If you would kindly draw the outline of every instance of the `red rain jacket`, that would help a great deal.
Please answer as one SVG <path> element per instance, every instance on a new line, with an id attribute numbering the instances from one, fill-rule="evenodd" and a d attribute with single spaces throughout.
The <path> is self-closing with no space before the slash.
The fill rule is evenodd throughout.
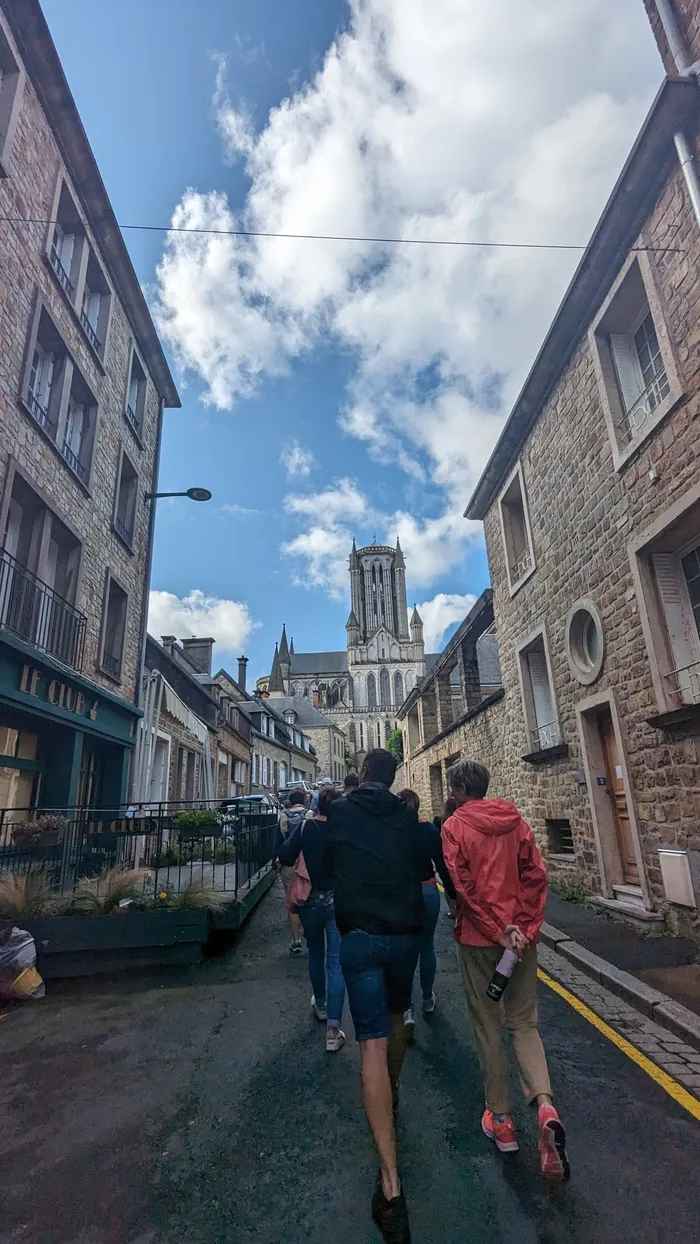
<path id="1" fill-rule="evenodd" d="M 530 828 L 514 805 L 503 799 L 474 799 L 462 804 L 443 824 L 442 835 L 444 858 L 457 892 L 456 940 L 465 945 L 486 946 L 497 944 L 507 925 L 515 924 L 530 941 L 535 941 L 542 925 L 547 892 L 547 871 Z"/>

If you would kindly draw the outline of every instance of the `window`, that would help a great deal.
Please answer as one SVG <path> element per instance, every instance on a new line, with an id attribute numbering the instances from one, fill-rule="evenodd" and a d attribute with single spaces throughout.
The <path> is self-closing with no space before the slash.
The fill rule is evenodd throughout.
<path id="1" fill-rule="evenodd" d="M 125 416 L 128 423 L 137 436 L 141 437 L 143 428 L 147 385 L 145 372 L 134 347 L 132 347 L 131 358 L 128 376 L 128 383 L 125 407 Z"/>
<path id="2" fill-rule="evenodd" d="M 75 305 L 81 264 L 82 250 L 85 240 L 85 231 L 73 198 L 65 182 L 61 180 L 61 187 L 53 217 L 54 223 L 50 228 L 48 250 L 48 258 L 51 269 L 60 287 L 71 303 Z"/>
<path id="3" fill-rule="evenodd" d="M 123 449 L 118 477 L 113 524 L 117 533 L 131 550 L 133 543 L 138 486 L 138 477 L 136 471 Z"/>
<path id="4" fill-rule="evenodd" d="M 682 391 L 670 344 L 663 321 L 661 304 L 656 295 L 651 269 L 647 255 L 635 255 L 627 264 L 592 327 L 591 338 L 604 411 L 613 446 L 616 469 L 623 465 L 629 455 L 668 412 Z"/>
<path id="5" fill-rule="evenodd" d="M 573 838 L 569 819 L 546 819 L 545 823 L 546 827 L 548 846 L 548 853 L 552 855 L 573 857 L 575 853 Z"/>
<path id="6" fill-rule="evenodd" d="M 403 681 L 401 673 L 398 670 L 394 675 L 394 703 L 397 707 L 402 703 L 404 698 L 403 687 Z"/>
<path id="7" fill-rule="evenodd" d="M 29 367 L 23 397 L 25 404 L 35 421 L 52 439 L 56 441 L 64 380 L 67 368 L 67 350 L 53 322 L 42 303 L 39 302 L 29 348 Z"/>
<path id="8" fill-rule="evenodd" d="M 665 620 L 672 661 L 672 667 L 667 676 L 672 692 L 676 693 L 684 703 L 700 703 L 700 539 L 695 546 L 684 553 L 656 553 L 652 555 L 652 563 L 658 592 Z"/>
<path id="9" fill-rule="evenodd" d="M 525 720 L 528 736 L 527 753 L 542 751 L 558 746 L 562 740 L 553 692 L 549 661 L 544 632 L 540 631 L 523 644 L 518 651 Z"/>
<path id="10" fill-rule="evenodd" d="M 382 669 L 380 675 L 380 700 L 382 706 L 388 706 L 391 701 L 391 693 L 390 680 L 388 672 L 386 669 Z"/>
<path id="11" fill-rule="evenodd" d="M 121 681 L 127 610 L 127 593 L 108 572 L 105 602 L 101 656 L 99 663 L 103 671 L 116 681 Z"/>
<path id="12" fill-rule="evenodd" d="M 97 414 L 97 403 L 77 368 L 73 367 L 61 447 L 64 460 L 87 488 L 89 482 Z"/>
<path id="13" fill-rule="evenodd" d="M 592 684 L 599 676 L 602 669 L 604 654 L 604 639 L 601 619 L 593 602 L 588 599 L 576 603 L 569 612 L 566 629 L 566 640 L 567 656 L 571 670 L 575 678 L 584 685 Z"/>
<path id="14" fill-rule="evenodd" d="M 110 289 L 101 267 L 91 250 L 83 289 L 80 316 L 81 325 L 92 347 L 101 360 L 104 356 L 110 305 Z"/>
<path id="15" fill-rule="evenodd" d="M 364 752 L 365 748 L 364 722 L 358 722 L 359 744 L 359 750 Z"/>
<path id="16" fill-rule="evenodd" d="M 377 695 L 375 674 L 369 673 L 367 680 L 367 699 L 368 707 L 373 708 L 377 708 Z"/>
<path id="17" fill-rule="evenodd" d="M 23 74 L 1 25 L 0 28 L 0 177 L 8 174 L 10 154 L 19 110 Z"/>
<path id="18" fill-rule="evenodd" d="M 511 595 L 530 577 L 535 568 L 532 539 L 526 503 L 524 481 L 520 464 L 517 464 L 501 495 L 499 505 L 506 562 L 507 577 Z"/>

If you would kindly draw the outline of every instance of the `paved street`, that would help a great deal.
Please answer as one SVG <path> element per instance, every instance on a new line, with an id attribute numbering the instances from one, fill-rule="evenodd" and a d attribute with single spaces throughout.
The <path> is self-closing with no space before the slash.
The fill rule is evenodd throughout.
<path id="1" fill-rule="evenodd" d="M 5 1202 L 0 1217 L 1 1244 L 369 1244 L 376 1239 L 367 1208 L 375 1163 L 358 1099 L 357 1048 L 352 1041 L 337 1058 L 324 1055 L 321 1028 L 309 1017 L 306 960 L 289 961 L 281 892 L 276 888 L 257 910 L 233 951 L 201 968 L 113 983 L 53 983 L 44 1002 L 13 1011 L 0 1025 L 0 1162 Z M 415 1244 L 666 1244 L 696 1240 L 700 1208 L 697 1168 L 699 1124 L 629 1059 L 549 989 L 542 985 L 542 1023 L 562 1113 L 568 1123 L 573 1176 L 570 1186 L 550 1191 L 538 1177 L 533 1120 L 519 1107 L 522 1154 L 504 1163 L 479 1133 L 480 1082 L 447 921 L 440 920 L 439 1008 L 430 1027 L 420 1021 L 404 1077 L 400 1131 L 405 1182 L 413 1217 Z"/>

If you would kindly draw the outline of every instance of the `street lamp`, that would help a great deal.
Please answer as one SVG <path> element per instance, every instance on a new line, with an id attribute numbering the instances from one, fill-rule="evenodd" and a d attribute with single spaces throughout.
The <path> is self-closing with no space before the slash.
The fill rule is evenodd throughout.
<path id="1" fill-rule="evenodd" d="M 172 497 L 186 497 L 194 501 L 203 502 L 209 501 L 212 497 L 212 492 L 205 488 L 193 487 L 185 491 L 171 492 L 148 492 L 144 494 L 144 499 L 149 500 Z"/>

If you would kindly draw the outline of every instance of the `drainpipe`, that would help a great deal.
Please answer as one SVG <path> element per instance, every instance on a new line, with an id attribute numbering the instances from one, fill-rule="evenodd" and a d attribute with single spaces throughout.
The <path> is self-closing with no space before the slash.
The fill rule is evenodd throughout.
<path id="1" fill-rule="evenodd" d="M 671 0 L 656 0 L 656 9 L 679 75 L 687 77 L 693 76 L 697 78 L 700 71 L 700 62 L 691 63 L 673 9 Z M 700 183 L 696 169 L 692 152 L 684 133 L 680 131 L 674 135 L 674 143 L 696 222 L 700 228 Z"/>
<path id="2" fill-rule="evenodd" d="M 145 672 L 145 660 L 147 636 L 149 596 L 152 566 L 156 516 L 156 501 L 150 500 L 150 509 L 147 551 L 144 578 L 144 594 L 141 619 L 139 665 L 137 672 L 134 701 L 137 708 L 141 706 L 143 679 Z M 152 486 L 153 492 L 157 491 L 160 463 L 163 423 L 164 400 L 160 398 Z M 139 503 L 143 494 L 139 492 Z"/>

